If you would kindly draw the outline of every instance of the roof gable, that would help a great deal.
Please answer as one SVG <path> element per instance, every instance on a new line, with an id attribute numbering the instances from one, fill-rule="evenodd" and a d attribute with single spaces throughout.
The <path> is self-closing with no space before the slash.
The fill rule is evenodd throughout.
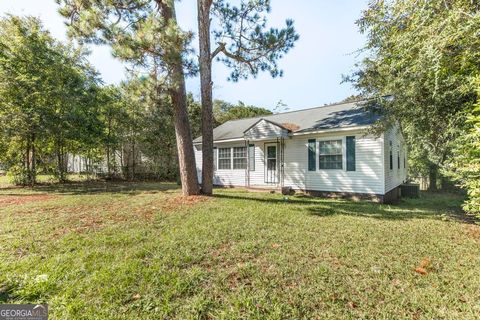
<path id="1" fill-rule="evenodd" d="M 244 131 L 244 136 L 246 139 L 253 140 L 273 138 L 280 137 L 285 137 L 289 135 L 290 130 L 279 124 L 267 119 L 261 118 L 256 122 Z"/>

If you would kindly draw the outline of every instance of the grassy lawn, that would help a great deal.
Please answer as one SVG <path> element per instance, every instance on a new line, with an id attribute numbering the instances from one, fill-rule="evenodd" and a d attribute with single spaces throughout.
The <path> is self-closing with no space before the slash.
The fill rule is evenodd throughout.
<path id="1" fill-rule="evenodd" d="M 456 219 L 462 199 L 454 195 L 425 195 L 420 199 L 404 201 L 394 206 L 339 200 L 314 199 L 298 196 L 285 198 L 281 195 L 237 190 L 215 190 L 216 196 L 211 199 L 199 197 L 181 198 L 176 184 L 144 183 L 75 183 L 64 185 L 47 185 L 33 190 L 7 187 L 5 180 L 0 190 L 0 303 L 48 302 L 52 319 L 159 319 L 163 318 L 284 319 L 337 319 L 341 318 L 400 319 L 474 319 L 480 317 L 480 227 Z"/>

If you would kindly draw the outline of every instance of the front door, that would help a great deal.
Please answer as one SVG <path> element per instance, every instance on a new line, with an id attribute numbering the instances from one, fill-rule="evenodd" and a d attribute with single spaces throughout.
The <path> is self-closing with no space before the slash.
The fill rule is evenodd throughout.
<path id="1" fill-rule="evenodd" d="M 278 170 L 277 149 L 277 145 L 275 144 L 268 144 L 265 146 L 266 150 L 265 154 L 266 158 L 265 163 L 266 163 L 265 178 L 265 182 L 271 184 L 277 184 L 278 182 L 278 175 L 277 168 Z"/>

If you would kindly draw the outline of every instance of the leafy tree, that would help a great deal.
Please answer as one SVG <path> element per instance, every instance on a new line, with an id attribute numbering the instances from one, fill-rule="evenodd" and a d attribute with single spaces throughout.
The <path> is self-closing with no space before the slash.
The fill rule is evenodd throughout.
<path id="1" fill-rule="evenodd" d="M 122 134 L 122 124 L 127 116 L 125 112 L 125 109 L 127 105 L 121 90 L 116 86 L 111 85 L 101 88 L 99 95 L 100 119 L 104 125 L 104 130 L 101 143 L 103 146 L 105 151 L 107 171 L 107 176 L 110 178 L 118 174 L 118 171 L 116 157 L 116 152 L 119 148 Z"/>
<path id="2" fill-rule="evenodd" d="M 2 131 L 2 140 L 4 144 L 5 153 L 2 153 L 3 162 L 7 164 L 17 183 L 26 184 L 35 184 L 36 175 L 37 141 L 46 124 L 44 121 L 48 106 L 49 95 L 40 95 L 46 83 L 53 80 L 47 66 L 52 63 L 54 59 L 52 51 L 53 41 L 46 32 L 41 29 L 40 23 L 37 19 L 31 18 L 22 19 L 18 17 L 8 16 L 0 21 L 0 127 Z"/>
<path id="3" fill-rule="evenodd" d="M 457 142 L 457 146 L 454 150 L 454 156 L 449 162 L 447 168 L 447 172 L 453 175 L 453 177 L 460 181 L 463 187 L 467 189 L 469 198 L 465 204 L 464 209 L 473 214 L 480 216 L 480 99 L 469 113 L 467 120 L 468 128 L 465 135 L 458 138 Z M 477 87 L 477 93 L 480 98 L 480 77 L 476 79 Z"/>
<path id="4" fill-rule="evenodd" d="M 202 107 L 200 103 L 196 101 L 191 93 L 190 92 L 187 96 L 187 100 L 189 116 L 191 126 L 192 136 L 195 138 L 201 136 L 202 128 Z"/>
<path id="5" fill-rule="evenodd" d="M 163 87 L 170 96 L 174 109 L 174 120 L 182 188 L 184 195 L 197 194 L 198 186 L 192 140 L 188 118 L 185 85 L 185 69 L 194 72 L 191 61 L 186 60 L 186 55 L 189 51 L 188 47 L 192 34 L 181 30 L 177 23 L 175 12 L 175 4 L 173 0 L 132 0 L 128 1 L 92 0 L 56 0 L 61 6 L 60 13 L 68 19 L 69 35 L 85 42 L 100 43 L 111 45 L 115 56 L 155 75 L 155 79 L 163 79 Z"/>
<path id="6" fill-rule="evenodd" d="M 126 115 L 123 122 L 124 126 L 122 140 L 122 147 L 124 159 L 123 167 L 126 175 L 135 178 L 139 172 L 145 177 L 154 177 L 158 179 L 175 179 L 178 175 L 178 167 L 173 120 L 173 106 L 169 95 L 165 93 L 161 87 L 162 83 L 151 77 L 133 77 L 122 84 L 122 93 L 126 104 L 125 109 Z"/>
<path id="7" fill-rule="evenodd" d="M 360 95 L 351 95 L 345 98 L 340 102 L 344 103 L 355 102 L 363 99 L 364 98 Z"/>
<path id="8" fill-rule="evenodd" d="M 359 65 L 359 70 L 350 78 L 361 92 L 363 96 L 377 98 L 382 105 L 383 122 L 379 123 L 379 128 L 384 128 L 394 123 L 399 123 L 409 145 L 412 164 L 412 168 L 418 168 L 421 174 L 428 173 L 430 180 L 430 189 L 436 189 L 439 169 L 443 167 L 452 153 L 457 137 L 464 133 L 466 110 L 470 109 L 477 98 L 472 79 L 479 72 L 480 50 L 480 38 L 477 33 L 480 27 L 479 3 L 475 1 L 453 0 L 449 1 L 439 0 L 427 1 L 407 0 L 397 1 L 372 1 L 357 22 L 361 31 L 367 35 L 367 43 L 365 49 L 367 56 Z M 394 99 L 382 99 L 390 94 Z"/>
<path id="9" fill-rule="evenodd" d="M 241 78 L 246 78 L 250 75 L 256 76 L 259 71 L 269 71 L 273 77 L 282 75 L 282 71 L 277 67 L 277 61 L 292 48 L 298 37 L 294 29 L 292 20 L 287 20 L 284 29 L 267 28 L 267 19 L 266 15 L 270 10 L 270 0 L 242 0 L 239 6 L 233 6 L 225 0 L 197 0 L 198 16 L 199 54 L 202 108 L 202 193 L 211 195 L 213 184 L 213 121 L 212 80 L 211 71 L 213 59 L 218 56 L 219 60 L 223 61 L 227 67 L 231 68 L 230 80 L 237 81 Z M 218 26 L 213 32 L 214 37 L 218 44 L 215 50 L 211 50 L 211 13 L 217 18 Z"/>
<path id="10" fill-rule="evenodd" d="M 103 136 L 104 125 L 100 118 L 100 93 L 99 80 L 95 70 L 89 66 L 86 60 L 87 53 L 82 50 L 75 50 L 70 47 L 61 47 L 65 52 L 57 58 L 58 63 L 53 66 L 56 74 L 56 84 L 51 89 L 55 99 L 47 119 L 49 129 L 47 133 L 51 140 L 51 144 L 57 161 L 56 169 L 54 172 L 60 181 L 66 181 L 67 171 L 68 155 L 74 153 L 83 153 L 90 157 L 95 153 L 99 153 L 97 149 Z"/>
<path id="11" fill-rule="evenodd" d="M 255 117 L 265 115 L 269 115 L 273 113 L 270 110 L 259 107 L 256 107 L 251 105 L 247 105 L 240 101 L 236 105 L 220 100 L 215 100 L 213 103 L 213 107 L 214 121 L 216 126 L 217 126 L 226 122 L 232 120 Z"/>
<path id="12" fill-rule="evenodd" d="M 52 169 L 59 179 L 64 181 L 66 170 L 66 154 L 74 150 L 92 146 L 99 135 L 101 124 L 96 117 L 96 103 L 95 99 L 98 80 L 95 73 L 84 60 L 86 52 L 55 41 L 36 18 L 8 16 L 0 21 L 0 121 L 2 148 L 1 160 L 8 168 L 15 181 L 20 184 L 35 184 L 39 163 L 43 170 L 50 170 L 53 156 L 58 160 Z"/>

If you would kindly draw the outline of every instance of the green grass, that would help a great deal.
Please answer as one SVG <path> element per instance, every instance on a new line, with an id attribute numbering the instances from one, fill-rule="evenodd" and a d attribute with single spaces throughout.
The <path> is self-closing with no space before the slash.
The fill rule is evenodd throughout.
<path id="1" fill-rule="evenodd" d="M 38 175 L 36 181 L 37 179 L 37 183 L 42 184 L 51 184 L 56 182 L 56 179 L 51 175 Z M 77 174 L 70 174 L 68 177 L 69 181 L 74 182 L 80 182 L 88 180 L 88 176 L 87 175 Z M 2 175 L 0 171 L 0 188 L 5 188 L 11 186 L 11 181 L 12 179 L 6 175 Z"/>
<path id="2" fill-rule="evenodd" d="M 402 201 L 398 206 L 340 200 L 316 199 L 300 196 L 284 197 L 278 194 L 216 189 L 214 199 L 182 200 L 176 184 L 144 183 L 77 183 L 63 185 L 47 185 L 32 189 L 4 187 L 0 190 L 0 303 L 48 302 L 52 319 L 188 319 L 192 318 L 249 319 L 359 319 L 474 319 L 480 317 L 480 227 L 456 219 L 462 199 L 454 194 L 423 195 L 421 199 Z M 426 257 L 431 261 L 424 276 L 414 271 Z"/>

